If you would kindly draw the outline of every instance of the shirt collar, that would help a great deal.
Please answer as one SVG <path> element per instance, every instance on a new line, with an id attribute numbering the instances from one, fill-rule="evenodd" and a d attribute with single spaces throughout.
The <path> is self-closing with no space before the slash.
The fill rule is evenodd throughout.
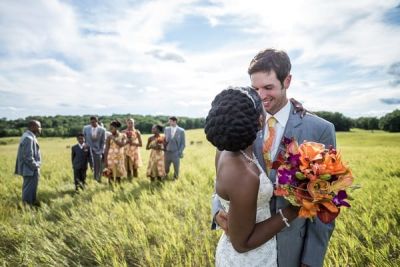
<path id="1" fill-rule="evenodd" d="M 33 131 L 27 130 L 27 133 L 33 137 L 35 141 L 36 139 L 37 141 L 37 139 L 36 135 L 32 132 Z"/>
<path id="2" fill-rule="evenodd" d="M 278 123 L 284 127 L 285 127 L 289 118 L 290 112 L 290 101 L 288 101 L 286 105 L 277 112 L 276 114 L 272 115 L 267 112 L 266 115 L 266 121 L 271 117 L 273 116 L 277 121 Z"/>

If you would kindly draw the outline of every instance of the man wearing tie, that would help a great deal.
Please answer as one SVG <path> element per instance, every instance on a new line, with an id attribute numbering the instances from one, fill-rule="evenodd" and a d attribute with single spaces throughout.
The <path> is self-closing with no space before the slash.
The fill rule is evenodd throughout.
<path id="1" fill-rule="evenodd" d="M 300 144 L 306 140 L 321 143 L 327 147 L 336 145 L 335 129 L 333 124 L 312 114 L 306 114 L 302 119 L 299 113 L 293 113 L 296 107 L 288 100 L 287 93 L 292 79 L 290 60 L 286 52 L 273 49 L 265 49 L 257 54 L 252 60 L 248 69 L 252 86 L 258 93 L 262 100 L 266 113 L 266 126 L 257 136 L 254 146 L 254 152 L 260 164 L 267 174 L 272 183 L 276 184 L 276 170 L 272 168 L 272 163 L 285 148 L 281 141 L 283 137 L 294 138 Z M 334 222 L 327 224 L 322 223 L 317 217 L 313 220 L 297 218 L 286 228 L 277 234 L 278 267 L 296 267 L 301 266 L 322 267 L 329 240 L 334 228 Z M 228 215 L 221 208 L 218 198 L 214 196 L 212 214 L 218 225 L 227 230 Z M 270 202 L 271 215 L 288 206 L 288 202 L 282 197 L 273 196 Z M 215 220 L 211 226 L 215 229 Z"/>
<path id="2" fill-rule="evenodd" d="M 166 174 L 168 175 L 170 168 L 171 162 L 174 167 L 174 179 L 177 179 L 179 177 L 180 159 L 183 158 L 183 151 L 185 147 L 185 133 L 184 129 L 178 126 L 176 117 L 173 116 L 169 118 L 169 125 L 171 126 L 165 128 L 165 139 L 166 143 L 165 160 L 165 166 Z"/>
<path id="3" fill-rule="evenodd" d="M 83 127 L 83 133 L 86 144 L 90 150 L 91 159 L 90 164 L 93 169 L 94 178 L 97 182 L 101 182 L 102 164 L 102 157 L 104 152 L 105 142 L 105 129 L 99 126 L 98 119 L 95 115 L 90 118 L 90 124 Z"/>
<path id="4" fill-rule="evenodd" d="M 38 142 L 36 137 L 41 133 L 41 125 L 39 121 L 33 120 L 28 123 L 28 129 L 22 136 L 19 144 L 16 162 L 15 170 L 15 174 L 23 176 L 22 197 L 22 202 L 31 205 L 37 205 L 36 197 L 40 172 L 41 160 L 41 156 Z"/>

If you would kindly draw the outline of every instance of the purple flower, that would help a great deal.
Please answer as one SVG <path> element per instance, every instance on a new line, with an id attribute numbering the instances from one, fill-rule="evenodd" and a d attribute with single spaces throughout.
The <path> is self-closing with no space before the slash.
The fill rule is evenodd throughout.
<path id="1" fill-rule="evenodd" d="M 279 169 L 278 172 L 278 180 L 279 184 L 287 184 L 291 183 L 296 172 L 296 169 Z"/>
<path id="2" fill-rule="evenodd" d="M 289 157 L 287 159 L 288 163 L 293 167 L 297 167 L 296 168 L 300 165 L 300 153 L 298 154 L 293 154 L 289 153 Z"/>
<path id="3" fill-rule="evenodd" d="M 340 190 L 336 196 L 332 200 L 335 205 L 339 207 L 342 206 L 350 207 L 350 204 L 347 202 L 343 200 L 347 198 L 347 194 L 346 191 L 342 190 Z"/>
<path id="4" fill-rule="evenodd" d="M 286 145 L 290 144 L 292 140 L 292 139 L 285 137 L 284 136 L 282 142 Z"/>

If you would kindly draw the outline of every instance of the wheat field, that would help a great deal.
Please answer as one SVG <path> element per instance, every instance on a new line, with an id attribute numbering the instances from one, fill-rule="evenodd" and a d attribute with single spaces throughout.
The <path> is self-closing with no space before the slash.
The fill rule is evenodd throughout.
<path id="1" fill-rule="evenodd" d="M 179 180 L 152 183 L 144 176 L 149 152 L 142 149 L 144 166 L 140 169 L 140 177 L 132 182 L 123 182 L 121 186 L 110 187 L 103 178 L 103 184 L 94 183 L 92 174 L 88 170 L 88 188 L 83 192 L 75 195 L 69 147 L 75 143 L 75 138 L 39 138 L 43 160 L 37 198 L 43 203 L 39 209 L 31 209 L 21 206 L 21 193 L 22 177 L 13 176 L 18 138 L 5 138 L 0 140 L 0 266 L 214 266 L 214 249 L 221 233 L 210 229 L 210 204 L 214 178 L 214 148 L 206 141 L 202 130 L 187 131 L 187 145 L 184 158 L 181 162 L 181 176 Z M 352 193 L 352 208 L 341 211 L 326 257 L 325 266 L 400 266 L 400 204 L 398 200 L 400 189 L 400 134 L 392 134 L 379 131 L 372 132 L 353 130 L 347 133 L 337 133 L 338 147 L 342 152 L 344 159 L 349 163 L 361 188 Z"/>

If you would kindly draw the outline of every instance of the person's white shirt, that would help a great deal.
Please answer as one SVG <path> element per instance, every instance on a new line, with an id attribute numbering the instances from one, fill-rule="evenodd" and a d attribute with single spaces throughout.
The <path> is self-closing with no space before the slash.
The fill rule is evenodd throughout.
<path id="1" fill-rule="evenodd" d="M 91 130 L 92 138 L 96 138 L 97 136 L 97 132 L 98 126 L 96 127 L 91 126 Z"/>
<path id="2" fill-rule="evenodd" d="M 177 126 L 171 126 L 171 138 L 173 138 L 176 132 Z"/>
<path id="3" fill-rule="evenodd" d="M 290 105 L 291 105 L 289 100 L 286 105 L 277 112 L 276 114 L 272 115 L 267 112 L 266 115 L 266 124 L 265 128 L 264 141 L 268 138 L 269 134 L 268 124 L 267 122 L 270 117 L 274 117 L 277 121 L 275 125 L 275 134 L 276 132 L 275 138 L 272 144 L 271 153 L 271 158 L 274 159 L 279 148 L 280 142 L 283 136 L 286 125 L 289 118 L 291 108 Z"/>

